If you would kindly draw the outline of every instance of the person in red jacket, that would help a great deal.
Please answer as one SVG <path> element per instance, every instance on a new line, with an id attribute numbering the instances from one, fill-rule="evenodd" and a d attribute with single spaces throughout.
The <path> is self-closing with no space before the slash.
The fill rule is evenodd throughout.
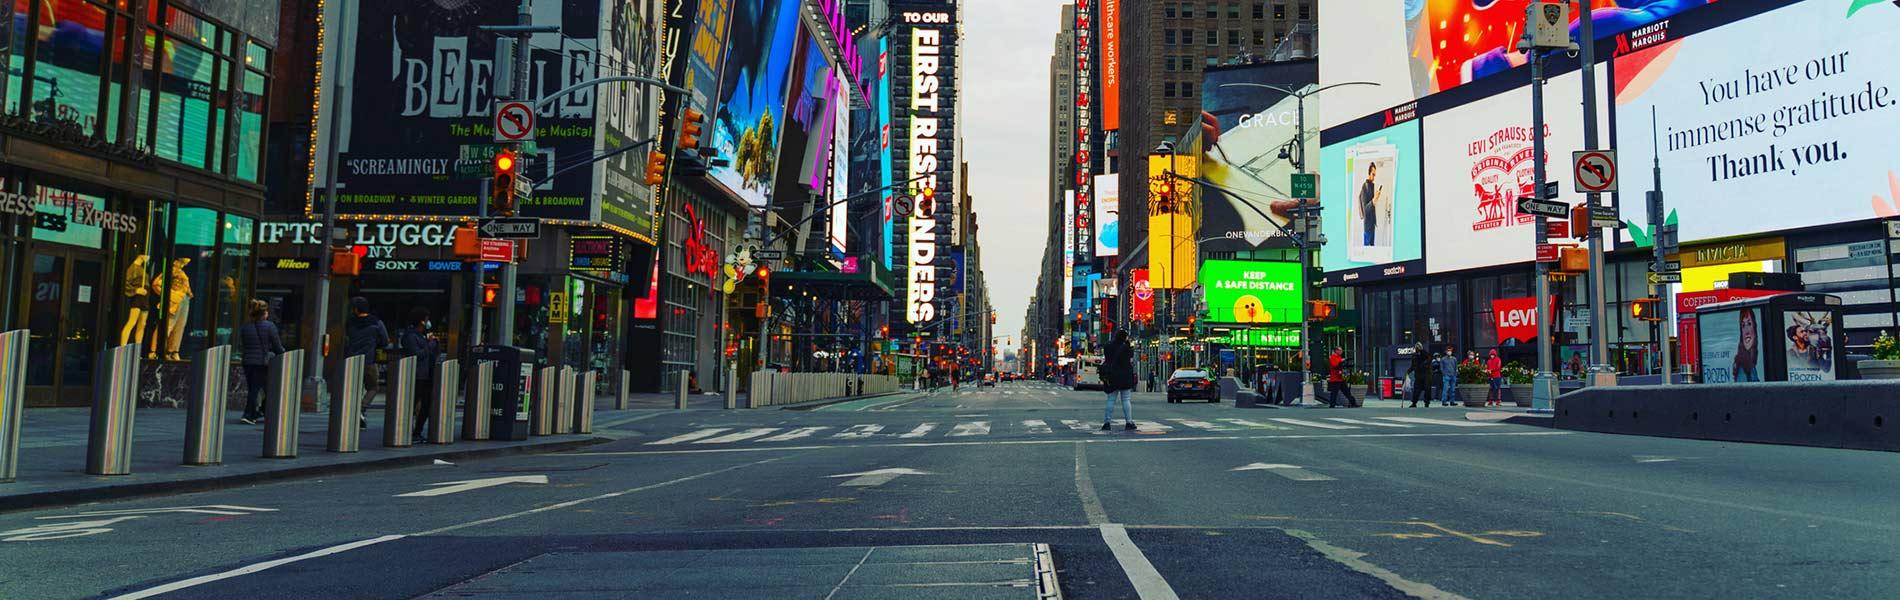
<path id="1" fill-rule="evenodd" d="M 1349 406 L 1358 405 L 1358 401 L 1353 395 L 1350 388 L 1347 384 L 1345 375 L 1346 369 L 1350 368 L 1350 362 L 1343 358 L 1342 351 L 1338 348 L 1334 348 L 1328 360 L 1329 373 L 1328 378 L 1328 386 L 1329 394 L 1327 402 L 1329 407 L 1338 407 L 1338 395 L 1343 392 L 1346 396 Z"/>
<path id="2" fill-rule="evenodd" d="M 1498 352 L 1494 349 L 1490 351 L 1488 359 L 1485 363 L 1490 382 L 1487 398 L 1487 406 L 1494 405 L 1501 405 L 1502 364 Z"/>

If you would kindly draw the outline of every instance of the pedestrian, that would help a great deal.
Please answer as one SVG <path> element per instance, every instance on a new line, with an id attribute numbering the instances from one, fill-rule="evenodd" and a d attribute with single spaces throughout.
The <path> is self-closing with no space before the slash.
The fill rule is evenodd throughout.
<path id="1" fill-rule="evenodd" d="M 1443 354 L 1437 358 L 1437 365 L 1440 370 L 1440 401 L 1443 406 L 1454 406 L 1454 397 L 1457 393 L 1456 388 L 1456 383 L 1458 364 L 1455 348 L 1451 345 L 1447 345 Z"/>
<path id="2" fill-rule="evenodd" d="M 262 397 L 268 375 L 268 366 L 271 359 L 285 351 L 275 324 L 268 319 L 268 302 L 254 298 L 250 302 L 248 319 L 240 328 L 241 362 L 247 385 L 248 395 L 245 410 L 239 422 L 246 424 L 257 424 L 263 420 L 265 413 Z"/>
<path id="3" fill-rule="evenodd" d="M 381 319 L 370 313 L 367 299 L 358 295 L 350 300 L 351 315 L 346 324 L 346 339 L 344 357 L 363 356 L 365 364 L 363 382 L 363 402 L 359 403 L 359 428 L 367 428 L 367 419 L 360 411 L 367 405 L 367 399 L 376 386 L 376 352 L 391 345 L 391 335 Z"/>
<path id="4" fill-rule="evenodd" d="M 1328 398 L 1327 403 L 1329 407 L 1338 407 L 1338 395 L 1343 392 L 1347 398 L 1348 406 L 1357 405 L 1358 401 L 1352 393 L 1350 387 L 1346 381 L 1346 371 L 1351 368 L 1351 362 L 1344 358 L 1340 348 L 1334 347 L 1328 361 L 1329 370 L 1328 381 Z"/>
<path id="5" fill-rule="evenodd" d="M 1112 336 L 1106 350 L 1099 372 L 1105 392 L 1104 422 L 1101 429 L 1106 431 L 1111 429 L 1114 412 L 1118 399 L 1122 408 L 1125 430 L 1133 430 L 1137 428 L 1132 416 L 1132 392 L 1136 383 L 1133 362 L 1133 351 L 1125 332 L 1118 329 Z"/>
<path id="6" fill-rule="evenodd" d="M 432 333 L 432 323 L 427 308 L 417 307 L 410 312 L 408 325 L 399 334 L 398 346 L 404 356 L 415 357 L 414 404 L 415 415 L 412 438 L 426 442 L 432 442 L 425 435 L 430 413 L 427 399 L 435 377 L 436 363 L 439 357 L 441 341 L 438 335 Z"/>
<path id="7" fill-rule="evenodd" d="M 1496 349 L 1492 349 L 1485 364 L 1487 373 L 1489 377 L 1489 389 L 1487 393 L 1487 405 L 1502 405 L 1502 363 Z"/>
<path id="8" fill-rule="evenodd" d="M 1156 391 L 1156 387 L 1157 373 L 1151 368 L 1147 373 L 1146 378 L 1147 392 L 1152 393 Z"/>
<path id="9" fill-rule="evenodd" d="M 1431 358 L 1427 351 L 1422 343 L 1415 343 L 1413 347 L 1413 359 L 1410 364 L 1409 378 L 1410 382 L 1409 396 L 1410 402 L 1409 407 L 1418 407 L 1420 399 L 1424 400 L 1424 407 L 1429 408 L 1432 403 L 1432 398 L 1429 394 L 1430 382 L 1429 384 Z"/>

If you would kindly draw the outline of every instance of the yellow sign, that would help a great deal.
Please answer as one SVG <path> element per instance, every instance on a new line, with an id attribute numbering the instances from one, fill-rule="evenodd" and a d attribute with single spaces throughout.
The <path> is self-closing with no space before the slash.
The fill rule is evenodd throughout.
<path id="1" fill-rule="evenodd" d="M 1194 201 L 1194 185 L 1190 179 L 1198 175 L 1198 159 L 1191 155 L 1156 155 L 1149 156 L 1148 208 L 1149 232 L 1148 249 L 1149 281 L 1152 289 L 1188 289 L 1196 283 L 1197 250 L 1196 245 L 1198 207 Z"/>
<path id="2" fill-rule="evenodd" d="M 550 324 L 565 324 L 568 320 L 567 310 L 568 306 L 568 295 L 564 292 L 555 292 L 550 295 L 550 304 L 548 314 L 548 320 Z"/>
<path id="3" fill-rule="evenodd" d="M 1689 247 L 1685 247 L 1675 258 L 1680 261 L 1685 269 L 1694 267 L 1741 263 L 1750 263 L 1771 260 L 1782 260 L 1786 258 L 1785 241 L 1781 238 L 1759 238 L 1761 239 L 1742 240 Z"/>

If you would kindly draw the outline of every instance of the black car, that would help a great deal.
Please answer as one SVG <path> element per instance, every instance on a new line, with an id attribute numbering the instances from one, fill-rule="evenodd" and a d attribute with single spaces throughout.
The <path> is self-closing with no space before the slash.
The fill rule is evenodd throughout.
<path id="1" fill-rule="evenodd" d="M 1176 403 L 1188 399 L 1201 399 L 1211 402 L 1220 402 L 1219 386 L 1206 371 L 1191 369 L 1177 369 L 1167 381 L 1167 398 L 1169 403 Z"/>

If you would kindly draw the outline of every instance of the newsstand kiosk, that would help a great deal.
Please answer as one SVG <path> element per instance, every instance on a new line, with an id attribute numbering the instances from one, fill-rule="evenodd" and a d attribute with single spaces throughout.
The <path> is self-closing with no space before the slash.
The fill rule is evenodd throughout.
<path id="1" fill-rule="evenodd" d="M 532 378 L 536 363 L 535 350 L 511 346 L 481 345 L 473 348 L 474 361 L 494 361 L 495 365 L 491 393 L 490 418 L 490 439 L 515 441 L 529 439 L 529 404 L 533 386 Z"/>
<path id="2" fill-rule="evenodd" d="M 1704 305 L 1696 309 L 1700 368 L 1703 383 L 1736 383 L 1778 381 L 1831 381 L 1837 379 L 1841 345 L 1840 328 L 1840 298 L 1834 295 L 1814 293 L 1786 293 L 1778 295 Z"/>

